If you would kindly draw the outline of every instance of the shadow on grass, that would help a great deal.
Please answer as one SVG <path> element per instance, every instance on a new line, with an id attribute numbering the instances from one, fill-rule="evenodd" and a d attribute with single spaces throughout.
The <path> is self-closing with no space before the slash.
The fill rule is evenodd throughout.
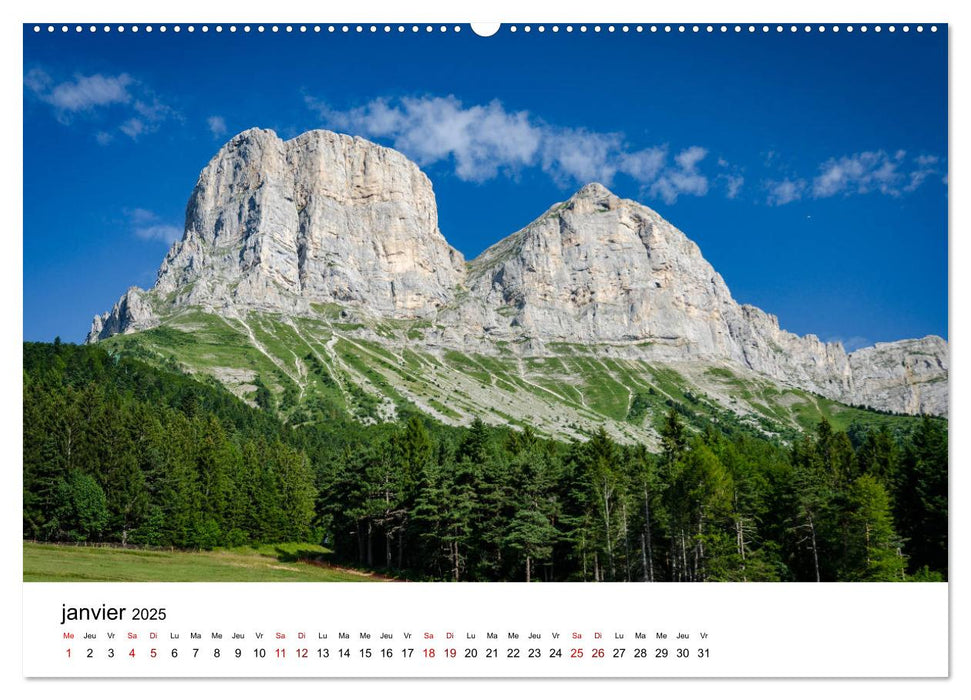
<path id="1" fill-rule="evenodd" d="M 281 547 L 274 547 L 277 559 L 282 563 L 291 563 L 304 562 L 313 564 L 328 565 L 332 565 L 330 554 L 308 549 L 303 549 L 287 550 Z"/>
<path id="2" fill-rule="evenodd" d="M 370 568 L 357 564 L 349 566 L 336 560 L 333 552 L 316 549 L 297 548 L 289 550 L 279 546 L 274 546 L 275 556 L 280 563 L 300 563 L 319 567 L 380 580 L 395 581 L 408 580 L 402 576 L 403 572 L 376 568 Z"/>

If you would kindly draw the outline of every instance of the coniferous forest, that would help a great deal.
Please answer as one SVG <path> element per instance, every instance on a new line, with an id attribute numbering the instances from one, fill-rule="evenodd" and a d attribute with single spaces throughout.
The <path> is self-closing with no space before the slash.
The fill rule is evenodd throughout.
<path id="1" fill-rule="evenodd" d="M 870 581 L 947 580 L 947 421 L 927 418 L 878 427 L 853 425 L 840 432 L 824 421 L 810 434 L 775 440 L 712 422 L 701 429 L 684 422 L 685 407 L 672 405 L 664 420 L 659 455 L 640 445 L 618 445 L 601 429 L 587 441 L 568 444 L 543 439 L 529 429 L 494 428 L 477 420 L 468 428 L 447 427 L 414 411 L 400 410 L 398 422 L 364 426 L 335 408 L 325 420 L 298 426 L 285 425 L 273 412 L 246 404 L 220 386 L 87 345 L 26 343 L 24 347 L 24 538 L 55 542 L 100 542 L 193 549 L 275 542 L 310 542 L 329 546 L 339 561 L 415 580 L 503 581 Z"/>

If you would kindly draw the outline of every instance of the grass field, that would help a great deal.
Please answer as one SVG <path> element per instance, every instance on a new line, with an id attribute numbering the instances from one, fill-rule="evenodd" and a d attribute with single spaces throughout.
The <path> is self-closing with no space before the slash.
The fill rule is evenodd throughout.
<path id="1" fill-rule="evenodd" d="M 48 581 L 133 582 L 349 582 L 389 580 L 380 576 L 333 566 L 326 562 L 327 549 L 316 545 L 300 544 L 265 545 L 199 552 L 146 550 L 28 543 L 23 543 L 23 581 L 28 582 Z"/>

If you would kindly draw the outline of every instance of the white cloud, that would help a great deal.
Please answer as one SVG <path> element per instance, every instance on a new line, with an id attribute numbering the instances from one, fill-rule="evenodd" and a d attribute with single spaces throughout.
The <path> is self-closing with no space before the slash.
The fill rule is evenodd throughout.
<path id="1" fill-rule="evenodd" d="M 42 68 L 33 68 L 24 75 L 24 84 L 34 98 L 52 108 L 55 118 L 63 124 L 71 124 L 78 120 L 93 119 L 114 121 L 116 129 L 134 140 L 140 136 L 157 130 L 163 122 L 178 115 L 172 108 L 162 102 L 144 85 L 126 73 L 108 75 L 99 73 L 90 75 L 76 74 L 70 79 L 58 81 Z M 100 128 L 93 134 L 99 144 L 106 145 L 114 140 L 110 129 Z"/>
<path id="2" fill-rule="evenodd" d="M 214 138 L 219 138 L 225 135 L 228 131 L 225 119 L 222 116 L 214 115 L 207 118 L 207 124 L 210 131 Z"/>
<path id="3" fill-rule="evenodd" d="M 507 112 L 498 101 L 466 107 L 454 96 L 421 98 L 405 98 L 393 104 L 383 99 L 375 99 L 365 105 L 344 112 L 333 110 L 309 97 L 306 103 L 319 114 L 324 121 L 336 128 L 390 140 L 394 146 L 424 165 L 449 159 L 453 160 L 458 178 L 471 181 L 482 181 L 496 177 L 500 170 L 516 170 L 534 163 L 538 156 L 544 136 L 541 129 L 531 123 L 526 112 Z"/>
<path id="4" fill-rule="evenodd" d="M 745 178 L 742 174 L 742 169 L 734 165 L 723 158 L 717 158 L 717 166 L 723 171 L 717 175 L 716 179 L 724 188 L 726 198 L 733 199 L 737 198 L 745 182 Z"/>
<path id="5" fill-rule="evenodd" d="M 40 100 L 49 104 L 59 111 L 65 114 L 89 110 L 98 107 L 115 104 L 129 103 L 133 99 L 128 88 L 134 82 L 130 76 L 123 73 L 116 76 L 107 76 L 100 74 L 88 75 L 76 75 L 74 79 L 55 84 L 52 78 L 43 69 L 34 68 L 25 75 L 25 84 Z"/>
<path id="6" fill-rule="evenodd" d="M 707 156 L 707 150 L 699 146 L 693 146 L 682 151 L 675 157 L 676 167 L 665 170 L 657 180 L 650 187 L 651 196 L 659 196 L 668 204 L 674 204 L 680 195 L 685 194 L 700 196 L 706 195 L 708 188 L 708 178 L 698 171 L 698 164 Z"/>
<path id="7" fill-rule="evenodd" d="M 914 160 L 915 167 L 908 175 L 908 180 L 903 189 L 907 192 L 912 192 L 919 188 L 927 178 L 938 173 L 937 165 L 941 162 L 939 157 L 931 155 L 919 155 Z M 946 184 L 946 175 L 944 179 L 944 184 Z"/>
<path id="8" fill-rule="evenodd" d="M 847 352 L 853 352 L 863 347 L 867 347 L 873 344 L 868 338 L 861 336 L 853 336 L 846 338 L 836 336 L 838 337 L 833 337 L 827 338 L 826 342 L 831 343 L 840 343 Z"/>
<path id="9" fill-rule="evenodd" d="M 46 93 L 50 86 L 52 80 L 47 72 L 39 68 L 33 68 L 24 75 L 24 85 L 32 92 L 38 95 Z"/>
<path id="10" fill-rule="evenodd" d="M 863 152 L 831 159 L 820 166 L 820 173 L 813 181 L 813 197 L 823 198 L 841 194 L 864 194 L 875 192 L 896 196 L 900 194 L 901 185 L 906 176 L 901 170 L 905 156 L 905 151 L 899 151 L 892 156 L 881 150 Z"/>
<path id="11" fill-rule="evenodd" d="M 729 199 L 736 199 L 745 181 L 743 176 L 739 175 L 724 175 L 722 177 L 725 183 L 726 197 Z"/>
<path id="12" fill-rule="evenodd" d="M 619 135 L 593 132 L 582 129 L 548 129 L 542 136 L 541 168 L 562 184 L 597 181 L 607 184 L 611 183 L 624 156 Z M 628 165 L 636 165 L 632 161 Z"/>
<path id="13" fill-rule="evenodd" d="M 342 111 L 307 95 L 304 102 L 330 128 L 385 141 L 422 165 L 449 163 L 459 178 L 479 183 L 502 175 L 514 177 L 526 168 L 538 168 L 563 187 L 599 181 L 609 186 L 618 175 L 627 176 L 639 184 L 643 193 L 672 205 L 684 195 L 703 196 L 715 188 L 728 199 L 738 198 L 746 181 L 742 169 L 720 157 L 708 166 L 708 149 L 698 145 L 685 148 L 670 160 L 667 146 L 661 144 L 633 150 L 623 134 L 551 125 L 530 112 L 508 110 L 498 99 L 486 104 L 466 105 L 453 95 L 393 99 L 379 98 Z M 929 154 L 910 159 L 903 150 L 891 154 L 879 149 L 831 159 L 821 164 L 815 177 L 800 177 L 781 165 L 781 156 L 773 150 L 759 154 L 763 167 L 783 173 L 763 182 L 767 205 L 783 205 L 807 197 L 817 198 L 874 192 L 898 196 L 916 189 L 942 169 L 940 159 Z"/>
<path id="14" fill-rule="evenodd" d="M 169 245 L 182 238 L 183 233 L 182 229 L 176 226 L 162 222 L 154 212 L 141 208 L 136 208 L 125 212 L 133 235 L 143 240 L 164 242 Z"/>
<path id="15" fill-rule="evenodd" d="M 144 224 L 156 221 L 158 218 L 156 214 L 149 210 L 141 208 L 135 208 L 127 212 L 128 216 L 132 223 L 137 224 Z"/>
<path id="16" fill-rule="evenodd" d="M 156 96 L 152 96 L 144 100 L 136 100 L 133 105 L 135 112 L 149 122 L 158 122 L 163 120 L 174 114 L 173 110 L 168 106 L 159 101 Z"/>
<path id="17" fill-rule="evenodd" d="M 120 125 L 119 129 L 133 140 L 137 140 L 138 137 L 145 132 L 145 126 L 143 121 L 137 118 L 131 118 Z"/>
<path id="18" fill-rule="evenodd" d="M 666 149 L 659 147 L 654 147 L 623 154 L 620 159 L 619 170 L 627 174 L 639 182 L 649 182 L 654 180 L 664 164 L 666 157 Z"/>
<path id="19" fill-rule="evenodd" d="M 892 154 L 882 150 L 863 152 L 831 159 L 821 165 L 819 173 L 813 181 L 813 197 L 820 198 L 842 195 L 877 193 L 897 197 L 916 190 L 931 176 L 937 174 L 940 157 L 924 154 L 909 159 L 905 150 L 898 150 Z"/>
<path id="20" fill-rule="evenodd" d="M 875 193 L 898 197 L 916 190 L 929 178 L 939 173 L 941 159 L 937 156 L 925 154 L 909 159 L 905 150 L 898 150 L 891 154 L 883 149 L 830 158 L 820 165 L 816 176 L 809 182 L 790 174 L 783 179 L 768 180 L 765 185 L 768 193 L 766 202 L 771 205 L 784 205 L 808 195 L 817 200 L 840 195 L 844 196 Z"/>
<path id="21" fill-rule="evenodd" d="M 801 199 L 806 188 L 806 181 L 799 179 L 791 179 L 787 178 L 779 181 L 773 180 L 768 181 L 764 184 L 768 194 L 765 202 L 771 206 L 781 206 Z"/>
<path id="22" fill-rule="evenodd" d="M 698 163 L 706 157 L 708 151 L 704 148 L 699 146 L 693 146 L 678 154 L 675 159 L 678 165 L 683 169 L 687 171 L 691 171 L 695 169 Z"/>
<path id="23" fill-rule="evenodd" d="M 625 174 L 645 188 L 663 180 L 658 193 L 671 203 L 680 194 L 706 194 L 708 179 L 697 169 L 706 149 L 694 146 L 678 155 L 675 166 L 665 168 L 667 152 L 663 145 L 631 150 L 622 134 L 551 125 L 527 112 L 507 110 L 498 100 L 485 104 L 466 106 L 454 96 L 409 97 L 393 100 L 380 98 L 347 110 L 336 110 L 312 97 L 305 97 L 306 103 L 329 127 L 373 138 L 384 139 L 422 165 L 450 161 L 454 166 L 455 174 L 463 180 L 481 182 L 505 174 L 515 174 L 525 168 L 538 167 L 562 187 L 598 181 L 609 185 L 618 174 Z"/>
<path id="24" fill-rule="evenodd" d="M 155 240 L 163 242 L 170 245 L 181 238 L 183 234 L 182 230 L 175 226 L 162 224 L 158 224 L 139 228 L 134 230 L 135 235 L 144 240 Z"/>

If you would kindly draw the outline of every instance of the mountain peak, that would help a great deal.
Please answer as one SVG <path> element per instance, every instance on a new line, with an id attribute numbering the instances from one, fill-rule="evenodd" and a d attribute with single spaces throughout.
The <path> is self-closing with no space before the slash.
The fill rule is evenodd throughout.
<path id="1" fill-rule="evenodd" d="M 906 341 L 848 355 L 841 347 L 782 331 L 775 317 L 734 301 L 726 284 L 689 238 L 649 207 L 615 195 L 598 181 L 586 184 L 569 199 L 553 205 L 535 221 L 487 249 L 467 266 L 439 231 L 433 185 L 419 167 L 400 152 L 354 136 L 316 129 L 285 141 L 269 129 L 249 129 L 234 136 L 202 171 L 187 207 L 184 238 L 173 245 L 150 291 L 129 290 L 110 311 L 95 318 L 88 340 L 150 328 L 188 307 L 240 317 L 251 311 L 318 318 L 323 307 L 352 307 L 368 319 L 419 320 L 434 328 L 427 337 L 432 346 L 468 352 L 471 348 L 519 347 L 524 352 L 544 352 L 547 345 L 610 347 L 611 351 L 663 362 L 727 362 L 832 398 L 897 411 L 944 413 L 947 405 L 947 345 L 942 341 Z"/>
<path id="2" fill-rule="evenodd" d="M 449 246 L 438 229 L 437 208 L 431 182 L 405 155 L 361 138 L 315 129 L 285 141 L 270 129 L 251 128 L 232 137 L 201 172 L 187 207 L 185 238 L 173 248 L 160 269 L 154 290 L 161 297 L 179 298 L 181 304 L 286 311 L 306 310 L 313 303 L 337 303 L 361 306 L 385 316 L 410 318 L 427 315 L 448 302 L 463 270 L 461 254 Z M 99 335 L 112 324 L 105 321 Z"/>
<path id="3" fill-rule="evenodd" d="M 418 166 L 400 152 L 359 136 L 351 135 L 320 128 L 307 130 L 293 137 L 282 137 L 272 129 L 257 127 L 251 127 L 236 134 L 224 143 L 219 153 L 212 159 L 211 163 L 218 163 L 221 155 L 227 154 L 231 157 L 240 152 L 256 154 L 266 150 L 274 150 L 282 153 L 315 150 L 322 148 L 328 148 L 333 151 L 355 151 L 366 152 L 373 151 L 381 154 L 380 158 L 389 158 L 398 162 L 404 167 L 420 172 Z"/>
<path id="4" fill-rule="evenodd" d="M 570 199 L 575 200 L 587 199 L 598 200 L 609 198 L 616 198 L 615 194 L 602 184 L 598 182 L 592 182 L 585 185 L 573 195 Z"/>
<path id="5" fill-rule="evenodd" d="M 258 127 L 251 127 L 238 133 L 231 138 L 224 144 L 224 148 L 232 149 L 238 147 L 242 144 L 252 142 L 271 142 L 280 140 L 275 131 Z"/>

